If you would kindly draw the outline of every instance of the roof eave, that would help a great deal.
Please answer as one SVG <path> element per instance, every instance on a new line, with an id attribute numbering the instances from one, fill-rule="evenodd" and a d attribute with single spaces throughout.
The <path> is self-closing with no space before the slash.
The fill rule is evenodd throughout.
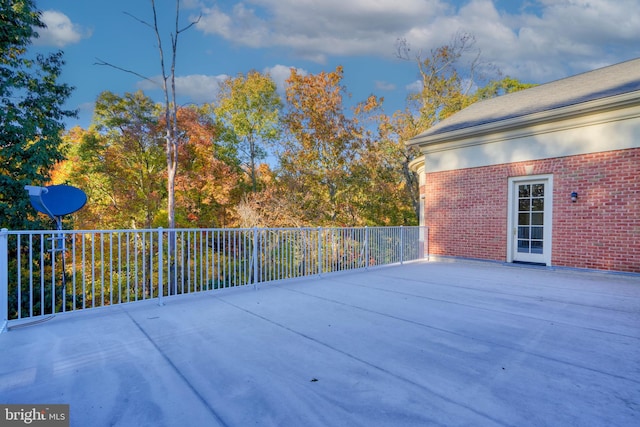
<path id="1" fill-rule="evenodd" d="M 503 120 L 496 121 L 446 132 L 426 136 L 417 135 L 405 143 L 409 147 L 416 146 L 421 148 L 456 141 L 473 136 L 478 137 L 494 133 L 512 131 L 517 129 L 528 128 L 539 124 L 565 120 L 575 117 L 629 107 L 635 105 L 640 105 L 640 90 L 622 94 L 558 108 L 543 111 Z"/>

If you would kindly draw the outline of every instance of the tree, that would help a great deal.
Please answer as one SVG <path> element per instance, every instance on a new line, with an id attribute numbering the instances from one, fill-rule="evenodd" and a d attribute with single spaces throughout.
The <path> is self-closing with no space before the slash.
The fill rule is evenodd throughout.
<path id="1" fill-rule="evenodd" d="M 288 129 L 279 154 L 280 166 L 271 185 L 240 206 L 240 214 L 246 222 L 267 225 L 274 223 L 291 226 L 310 225 L 354 226 L 416 224 L 397 155 L 401 142 L 387 138 L 375 129 L 387 129 L 379 122 L 387 117 L 380 111 L 384 99 L 372 95 L 349 111 L 344 108 L 344 99 L 347 95 L 345 87 L 341 85 L 343 74 L 342 66 L 331 73 L 323 72 L 316 75 L 301 75 L 294 70 L 286 84 L 287 108 L 283 121 Z"/>
<path id="2" fill-rule="evenodd" d="M 236 147 L 245 166 L 249 170 L 252 192 L 257 191 L 257 171 L 258 161 L 265 159 L 267 155 L 267 147 L 279 138 L 280 130 L 279 114 L 282 104 L 276 90 L 276 85 L 270 76 L 262 74 L 256 71 L 251 71 L 246 75 L 240 74 L 234 78 L 229 78 L 221 83 L 215 114 L 222 124 L 224 131 L 222 138 L 229 144 Z"/>
<path id="3" fill-rule="evenodd" d="M 536 84 L 526 83 L 521 82 L 518 80 L 508 76 L 500 80 L 492 80 L 485 86 L 477 90 L 472 97 L 472 102 L 474 102 L 496 97 L 526 89 L 536 86 Z"/>
<path id="4" fill-rule="evenodd" d="M 176 179 L 176 223 L 178 227 L 194 226 L 201 227 L 227 227 L 235 224 L 235 207 L 240 199 L 243 185 L 243 174 L 234 151 L 215 143 L 219 138 L 220 130 L 211 115 L 208 107 L 199 107 L 192 106 L 178 108 L 178 122 L 181 140 L 179 158 L 179 166 L 181 173 Z"/>
<path id="5" fill-rule="evenodd" d="M 421 132 L 431 127 L 440 121 L 472 103 L 470 95 L 475 83 L 474 78 L 479 64 L 480 52 L 474 49 L 475 39 L 471 34 L 457 33 L 450 43 L 431 50 L 426 54 L 421 50 L 414 54 L 406 39 L 398 39 L 396 46 L 396 56 L 401 59 L 417 63 L 420 80 L 420 90 L 408 96 L 406 109 L 395 113 L 393 117 L 383 119 L 380 130 L 382 138 L 395 146 L 395 156 L 399 161 L 398 167 L 403 171 L 406 191 L 415 211 L 416 218 L 419 218 L 419 188 L 417 174 L 410 169 L 410 164 L 419 154 L 415 148 L 407 148 L 404 143 Z M 460 62 L 463 57 L 469 55 L 473 58 L 465 71 L 461 71 Z"/>
<path id="6" fill-rule="evenodd" d="M 70 158 L 78 161 L 69 167 L 67 180 L 85 189 L 92 203 L 78 216 L 82 219 L 92 219 L 91 227 L 148 228 L 162 224 L 158 215 L 166 198 L 163 140 L 158 118 L 161 108 L 140 91 L 122 96 L 106 91 L 100 94 L 96 101 L 93 123 L 89 130 L 74 129 L 67 134 Z"/>
<path id="7" fill-rule="evenodd" d="M 180 143 L 178 123 L 178 107 L 176 98 L 175 72 L 177 51 L 179 36 L 198 22 L 199 18 L 180 29 L 180 0 L 176 0 L 174 32 L 170 33 L 171 47 L 171 60 L 168 70 L 165 61 L 165 51 L 161 37 L 155 0 L 151 0 L 153 23 L 149 22 L 131 15 L 130 16 L 142 24 L 152 29 L 156 39 L 159 56 L 161 79 L 160 85 L 163 91 L 164 99 L 163 103 L 165 151 L 167 170 L 167 216 L 169 228 L 175 228 L 175 181 L 178 170 L 178 162 Z M 99 59 L 98 64 L 112 67 L 156 83 L 151 79 L 132 70 L 125 69 Z"/>
<path id="8" fill-rule="evenodd" d="M 428 55 L 421 51 L 413 55 L 406 39 L 399 39 L 396 46 L 397 50 L 396 56 L 402 59 L 415 62 L 418 67 L 421 87 L 420 91 L 409 95 L 410 109 L 414 108 L 418 111 L 416 115 L 419 121 L 418 128 L 424 130 L 434 125 L 441 120 L 469 105 L 473 99 L 468 96 L 479 83 L 478 79 L 483 80 L 484 74 L 481 70 L 480 51 L 474 48 L 475 39 L 472 35 L 464 33 L 457 33 L 450 43 L 431 50 Z M 472 56 L 471 62 L 465 67 L 460 67 L 460 61 L 467 56 Z"/>
<path id="9" fill-rule="evenodd" d="M 411 110 L 408 108 L 403 111 L 398 111 L 391 117 L 381 114 L 378 120 L 378 137 L 380 146 L 384 147 L 384 151 L 385 155 L 384 160 L 394 170 L 400 174 L 400 187 L 404 193 L 404 200 L 412 206 L 415 220 L 419 217 L 419 180 L 417 174 L 411 170 L 410 164 L 419 154 L 415 148 L 406 146 L 406 141 L 424 130 L 421 125 L 423 121 L 419 115 L 412 114 Z"/>
<path id="10" fill-rule="evenodd" d="M 63 53 L 59 51 L 46 55 L 37 55 L 34 59 L 28 56 L 27 51 L 32 39 L 38 37 L 37 29 L 45 27 L 32 0 L 0 0 L 0 184 L 0 227 L 15 228 L 43 228 L 45 224 L 31 214 L 34 210 L 29 207 L 29 200 L 24 189 L 24 185 L 44 185 L 49 181 L 50 171 L 55 164 L 64 158 L 60 133 L 64 129 L 63 119 L 76 115 L 74 111 L 64 110 L 63 105 L 72 92 L 72 87 L 58 82 L 64 63 Z"/>
<path id="11" fill-rule="evenodd" d="M 370 123 L 367 129 L 359 157 L 352 167 L 352 174 L 354 181 L 353 189 L 358 195 L 355 202 L 358 207 L 361 222 L 367 225 L 417 225 L 417 218 L 414 213 L 416 204 L 419 204 L 418 195 L 418 183 L 414 174 L 409 170 L 410 153 L 406 148 L 402 137 L 393 134 L 396 129 L 410 129 L 410 123 L 397 124 L 393 122 L 397 117 L 390 119 L 381 110 L 381 100 L 377 101 L 372 97 L 368 103 L 362 104 L 356 108 L 361 121 L 366 118 Z M 368 113 L 364 116 L 361 112 Z"/>
<path id="12" fill-rule="evenodd" d="M 415 149 L 404 146 L 404 142 L 433 126 L 442 120 L 477 101 L 524 89 L 533 86 L 508 77 L 500 79 L 501 72 L 493 66 L 482 62 L 480 50 L 475 48 L 475 37 L 465 33 L 456 33 L 450 43 L 431 50 L 426 54 L 422 51 L 412 55 L 410 46 L 405 39 L 398 39 L 396 56 L 404 60 L 413 61 L 417 64 L 420 78 L 420 91 L 409 95 L 406 109 L 385 120 L 382 131 L 383 138 L 397 141 L 397 152 L 407 185 L 417 218 L 419 214 L 418 176 L 409 167 L 411 161 L 419 155 Z M 460 63 L 470 57 L 466 65 Z"/>
<path id="13" fill-rule="evenodd" d="M 176 0 L 175 24 L 174 33 L 171 34 L 171 58 L 170 73 L 168 74 L 165 66 L 164 57 L 164 51 L 158 25 L 155 1 L 151 0 L 153 15 L 153 28 L 156 36 L 159 53 L 161 73 L 162 73 L 162 85 L 164 97 L 165 139 L 166 146 L 165 150 L 167 166 L 167 204 L 168 228 L 175 228 L 175 179 L 177 174 L 179 147 L 180 142 L 179 138 L 178 119 L 175 83 L 175 74 L 177 47 L 179 35 L 197 22 L 192 22 L 187 26 L 180 30 L 179 23 L 180 1 Z"/>
<path id="14" fill-rule="evenodd" d="M 166 170 L 164 166 L 164 148 L 162 106 L 155 103 L 140 91 L 121 96 L 105 91 L 98 97 L 92 125 L 86 130 L 76 127 L 65 134 L 69 160 L 61 163 L 55 171 L 55 177 L 58 182 L 66 181 L 84 189 L 92 202 L 75 216 L 79 224 L 89 228 L 148 228 L 166 225 Z M 178 108 L 180 175 L 176 177 L 176 223 L 178 227 L 198 227 L 229 226 L 235 223 L 235 206 L 241 197 L 242 173 L 237 159 L 223 146 L 215 144 L 219 132 L 207 106 L 203 107 L 190 106 Z"/>
<path id="15" fill-rule="evenodd" d="M 343 99 L 347 90 L 340 84 L 343 77 L 343 68 L 339 65 L 334 72 L 324 72 L 314 75 L 302 75 L 292 68 L 290 77 L 287 81 L 286 94 L 288 109 L 284 119 L 289 135 L 283 143 L 282 151 L 279 156 L 281 173 L 280 179 L 297 196 L 307 215 L 307 220 L 319 224 L 327 224 L 352 223 L 348 200 L 350 196 L 349 189 L 350 167 L 355 158 L 361 129 L 344 114 Z"/>
<path id="16" fill-rule="evenodd" d="M 268 164 L 264 163 L 259 166 L 259 173 L 263 181 L 264 186 L 259 191 L 244 196 L 237 207 L 237 211 L 239 219 L 239 225 L 244 228 L 259 227 L 295 227 L 312 226 L 315 225 L 307 221 L 307 214 L 304 207 L 300 205 L 298 194 L 293 192 L 290 186 L 285 185 L 278 180 L 277 173 L 269 168 Z"/>
<path id="17" fill-rule="evenodd" d="M 110 178 L 105 172 L 101 171 L 104 160 L 102 154 L 103 137 L 97 132 L 94 125 L 88 130 L 76 126 L 62 134 L 62 138 L 64 142 L 66 159 L 56 165 L 51 175 L 51 182 L 56 183 L 67 183 L 82 189 L 87 195 L 88 203 L 79 211 L 72 216 L 74 223 L 74 228 L 81 229 L 97 229 L 113 227 L 118 225 L 111 205 L 115 202 L 110 191 Z"/>

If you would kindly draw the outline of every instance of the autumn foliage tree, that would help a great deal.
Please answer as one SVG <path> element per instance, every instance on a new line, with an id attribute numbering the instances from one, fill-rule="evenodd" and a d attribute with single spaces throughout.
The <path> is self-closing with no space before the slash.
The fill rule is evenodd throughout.
<path id="1" fill-rule="evenodd" d="M 120 96 L 104 91 L 97 99 L 93 123 L 87 131 L 76 126 L 64 135 L 68 151 L 68 161 L 62 162 L 54 173 L 55 182 L 67 182 L 84 189 L 89 199 L 87 206 L 76 214 L 78 226 L 89 228 L 144 228 L 166 226 L 167 175 L 164 162 L 163 116 L 160 107 L 141 92 L 131 93 Z M 235 208 L 240 199 L 243 186 L 240 163 L 228 149 L 216 142 L 219 131 L 207 107 L 190 106 L 178 108 L 179 167 L 182 172 L 176 179 L 176 226 L 181 227 L 213 227 L 232 226 L 236 224 Z"/>
<path id="2" fill-rule="evenodd" d="M 66 135 L 70 156 L 79 162 L 70 168 L 68 180 L 86 191 L 90 202 L 84 212 L 78 212 L 79 219 L 90 217 L 93 222 L 92 227 L 145 228 L 159 225 L 162 220 L 159 215 L 163 210 L 166 195 L 164 159 L 164 144 L 158 118 L 159 107 L 140 91 L 121 96 L 106 91 L 100 94 L 96 102 L 93 124 L 88 131 L 76 129 Z"/>
<path id="3" fill-rule="evenodd" d="M 220 123 L 221 140 L 238 153 L 238 157 L 242 162 L 249 175 L 252 191 L 258 191 L 258 168 L 259 162 L 267 157 L 267 149 L 279 138 L 281 131 L 279 117 L 282 103 L 276 91 L 276 84 L 270 76 L 256 71 L 251 71 L 247 75 L 239 74 L 235 77 L 228 78 L 221 83 L 218 94 L 218 100 L 213 112 Z"/>
<path id="4" fill-rule="evenodd" d="M 404 139 L 397 135 L 393 138 L 388 116 L 382 112 L 381 100 L 371 96 L 368 101 L 357 106 L 356 111 L 364 127 L 364 143 L 357 162 L 353 165 L 352 173 L 357 183 L 355 187 L 357 198 L 353 201 L 358 207 L 362 225 L 377 225 L 381 226 L 402 225 L 417 225 L 417 219 L 413 205 L 413 196 L 417 194 L 417 181 L 412 181 L 414 174 L 407 174 L 408 164 L 412 159 L 404 144 Z"/>
<path id="5" fill-rule="evenodd" d="M 311 225 L 353 226 L 410 223 L 411 210 L 404 197 L 402 175 L 396 170 L 391 169 L 393 162 L 388 161 L 389 147 L 379 140 L 375 130 L 383 100 L 372 95 L 352 109 L 346 108 L 344 104 L 349 95 L 342 84 L 343 68 L 338 66 L 332 73 L 323 72 L 315 75 L 302 75 L 293 69 L 286 88 L 287 109 L 284 118 L 287 135 L 280 148 L 278 177 L 279 194 L 274 195 L 282 208 L 289 209 L 295 221 Z"/>
<path id="6" fill-rule="evenodd" d="M 302 75 L 292 68 L 290 77 L 287 81 L 286 96 L 288 107 L 284 122 L 289 136 L 284 140 L 280 158 L 281 179 L 285 181 L 288 189 L 299 197 L 299 203 L 305 207 L 306 218 L 309 222 L 320 224 L 353 223 L 350 213 L 350 168 L 356 158 L 361 131 L 356 122 L 346 116 L 343 101 L 346 91 L 341 83 L 343 76 L 343 68 L 339 66 L 331 73 L 324 72 L 314 75 Z"/>
<path id="7" fill-rule="evenodd" d="M 414 54 L 405 38 L 397 41 L 397 56 L 403 60 L 412 61 L 418 66 L 420 89 L 408 96 L 409 107 L 417 110 L 416 117 L 419 121 L 419 128 L 426 129 L 434 125 L 441 120 L 460 110 L 474 101 L 471 95 L 474 89 L 485 76 L 486 72 L 483 68 L 493 68 L 480 63 L 480 51 L 474 48 L 475 39 L 472 35 L 465 33 L 456 33 L 451 42 L 431 50 L 427 53 L 420 51 Z M 466 65 L 460 63 L 466 57 L 472 57 Z"/>
<path id="8" fill-rule="evenodd" d="M 243 174 L 238 160 L 231 151 L 222 144 L 218 144 L 220 129 L 209 113 L 208 107 L 179 107 L 177 114 L 180 143 L 179 160 L 180 175 L 176 176 L 176 226 L 181 227 L 228 227 L 236 224 L 235 208 L 240 199 L 243 185 Z"/>
<path id="9" fill-rule="evenodd" d="M 414 62 L 418 69 L 420 89 L 407 97 L 407 106 L 405 110 L 398 111 L 391 116 L 381 120 L 380 137 L 390 142 L 396 141 L 395 157 L 398 161 L 397 166 L 403 173 L 406 184 L 407 195 L 411 202 L 418 218 L 419 214 L 418 176 L 410 168 L 410 163 L 420 154 L 413 148 L 407 148 L 403 143 L 418 134 L 475 102 L 533 86 L 508 77 L 502 78 L 499 70 L 481 60 L 481 51 L 475 47 L 475 37 L 467 33 L 456 33 L 451 42 L 426 52 L 419 50 L 415 54 L 405 39 L 399 39 L 396 46 L 398 58 Z"/>

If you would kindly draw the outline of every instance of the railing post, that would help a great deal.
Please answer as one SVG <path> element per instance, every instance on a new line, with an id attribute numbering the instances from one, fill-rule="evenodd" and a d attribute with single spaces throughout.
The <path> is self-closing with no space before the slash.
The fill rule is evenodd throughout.
<path id="1" fill-rule="evenodd" d="M 318 227 L 317 229 L 318 235 L 318 243 L 317 256 L 318 272 L 318 276 L 321 276 L 322 272 L 322 227 Z"/>
<path id="2" fill-rule="evenodd" d="M 0 333 L 4 332 L 6 329 L 8 321 L 8 230 L 4 227 L 0 232 Z"/>
<path id="3" fill-rule="evenodd" d="M 256 227 L 253 227 L 253 255 L 252 253 L 253 261 L 253 278 L 254 290 L 257 290 L 257 284 L 259 276 L 258 271 L 258 243 L 259 245 L 258 236 L 258 231 Z"/>
<path id="4" fill-rule="evenodd" d="M 369 269 L 369 231 L 368 226 L 365 226 L 365 261 L 365 269 Z"/>
<path id="5" fill-rule="evenodd" d="M 157 263 L 158 267 L 158 305 L 160 306 L 164 305 L 163 298 L 163 271 L 164 265 L 163 258 L 163 228 L 159 227 L 157 232 L 158 242 L 157 248 L 158 252 L 158 259 Z"/>
<path id="6" fill-rule="evenodd" d="M 404 250 L 404 229 L 402 225 L 400 227 L 400 264 L 403 264 L 404 258 L 403 260 Z"/>

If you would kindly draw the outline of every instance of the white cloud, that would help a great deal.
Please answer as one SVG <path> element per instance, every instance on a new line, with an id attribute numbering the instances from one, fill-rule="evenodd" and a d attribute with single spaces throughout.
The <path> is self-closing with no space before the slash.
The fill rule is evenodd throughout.
<path id="1" fill-rule="evenodd" d="M 92 114 L 95 108 L 95 102 L 86 102 L 79 104 L 77 107 L 79 111 L 80 114 L 85 113 L 90 113 Z"/>
<path id="2" fill-rule="evenodd" d="M 213 102 L 218 94 L 220 83 L 231 76 L 223 74 L 213 76 L 209 75 L 194 74 L 185 76 L 176 77 L 176 94 L 178 98 L 188 98 L 190 102 L 198 104 Z M 276 83 L 278 93 L 284 97 L 285 82 L 290 76 L 292 67 L 303 76 L 308 74 L 306 70 L 299 68 L 279 64 L 272 67 L 265 68 L 262 73 L 268 73 Z M 162 78 L 158 75 L 145 80 L 139 81 L 136 86 L 139 89 L 147 92 L 160 91 L 162 87 Z"/>
<path id="3" fill-rule="evenodd" d="M 85 29 L 78 25 L 73 23 L 65 14 L 54 10 L 47 10 L 42 12 L 41 19 L 47 28 L 40 28 L 36 29 L 40 37 L 34 39 L 34 44 L 38 45 L 49 46 L 63 47 L 70 44 L 78 43 L 81 39 L 91 37 L 92 30 Z"/>
<path id="4" fill-rule="evenodd" d="M 322 63 L 330 56 L 349 56 L 370 55 L 393 58 L 395 39 L 404 37 L 416 51 L 428 52 L 451 41 L 451 36 L 460 31 L 473 34 L 484 59 L 497 65 L 504 73 L 524 80 L 543 81 L 568 75 L 576 68 L 581 70 L 590 69 L 640 55 L 640 3 L 636 0 L 551 0 L 523 1 L 520 7 L 496 0 L 466 0 L 462 2 L 439 0 L 322 0 L 247 0 L 225 8 L 226 2 L 217 2 L 219 6 L 203 9 L 203 16 L 197 27 L 202 32 L 218 36 L 242 46 L 283 48 L 300 58 Z"/>
<path id="5" fill-rule="evenodd" d="M 375 81 L 375 85 L 376 89 L 384 91 L 392 91 L 396 89 L 396 85 L 395 84 L 383 81 Z"/>
<path id="6" fill-rule="evenodd" d="M 277 86 L 277 91 L 283 98 L 286 86 L 286 80 L 290 77 L 292 68 L 295 68 L 297 73 L 305 77 L 308 73 L 306 70 L 299 68 L 288 66 L 278 64 L 272 67 L 264 68 L 263 73 L 269 74 L 276 84 Z"/>
<path id="7" fill-rule="evenodd" d="M 410 22 L 418 23 L 425 17 L 447 8 L 437 0 L 405 0 L 401 2 L 394 0 L 353 0 L 345 2 L 344 0 L 305 1 L 295 0 L 250 0 L 245 3 L 239 3 L 229 10 L 223 10 L 219 7 L 205 8 L 197 28 L 207 34 L 217 35 L 235 43 L 251 47 L 283 47 L 291 49 L 298 56 L 321 63 L 326 60 L 327 55 L 349 55 L 370 54 L 392 56 L 395 39 Z"/>
<path id="8" fill-rule="evenodd" d="M 405 86 L 406 90 L 411 93 L 417 93 L 422 91 L 423 87 L 422 81 L 418 80 L 417 80 Z"/>
<path id="9" fill-rule="evenodd" d="M 504 73 L 525 80 L 543 82 L 575 73 L 575 69 L 582 71 L 592 69 L 640 55 L 640 46 L 637 42 L 640 38 L 640 4 L 635 0 L 621 0 L 614 2 L 607 0 L 539 0 L 534 8 L 525 8 L 516 15 L 498 11 L 491 0 L 472 0 L 454 15 L 443 20 L 457 23 L 461 28 L 475 35 L 483 57 L 495 63 Z"/>
<path id="10" fill-rule="evenodd" d="M 187 97 L 194 103 L 198 104 L 212 102 L 217 95 L 220 82 L 230 77 L 224 74 L 215 76 L 205 75 L 197 75 L 192 75 L 176 77 L 175 81 L 176 85 L 176 95 L 179 97 Z M 161 76 L 155 76 L 149 80 L 141 81 L 137 84 L 137 88 L 146 91 L 161 90 Z"/>
<path id="11" fill-rule="evenodd" d="M 269 30 L 267 24 L 256 16 L 254 10 L 246 8 L 242 2 L 234 6 L 230 14 L 223 13 L 217 6 L 210 8 L 204 8 L 202 12 L 202 16 L 196 25 L 197 28 L 206 34 L 218 35 L 235 43 L 256 48 L 267 46 L 269 43 Z"/>

